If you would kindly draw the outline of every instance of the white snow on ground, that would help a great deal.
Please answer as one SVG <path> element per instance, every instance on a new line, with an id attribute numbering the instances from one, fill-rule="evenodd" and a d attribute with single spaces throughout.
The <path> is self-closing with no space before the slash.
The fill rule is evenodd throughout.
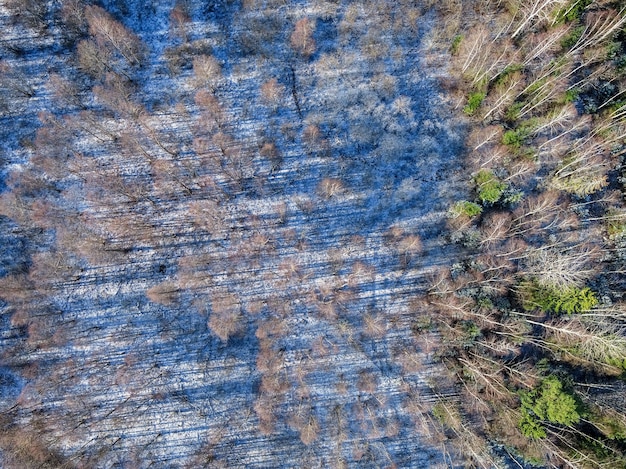
<path id="1" fill-rule="evenodd" d="M 437 90 L 435 78 L 446 70 L 423 68 L 419 38 L 430 28 L 428 16 L 420 18 L 413 30 L 375 34 L 382 52 L 365 57 L 358 43 L 368 29 L 385 28 L 380 16 L 362 17 L 355 33 L 345 33 L 349 4 L 331 8 L 330 3 L 286 2 L 274 8 L 282 23 L 267 56 L 242 54 L 240 38 L 249 32 L 245 27 L 265 20 L 263 10 L 234 13 L 234 6 L 220 3 L 216 14 L 194 5 L 193 22 L 187 26 L 188 41 L 207 38 L 224 71 L 215 93 L 229 118 L 234 139 L 252 148 L 267 140 L 275 143 L 282 160 L 275 168 L 257 154 L 252 164 L 258 179 L 244 182 L 244 189 L 222 203 L 226 232 L 213 234 L 191 223 L 188 203 L 203 192 L 196 183 L 187 201 L 183 193 L 154 207 L 147 201 L 135 205 L 146 212 L 133 221 L 153 223 L 159 239 L 127 240 L 134 249 L 106 264 L 87 267 L 73 283 L 60 286 L 52 304 L 59 310 L 67 344 L 24 353 L 31 359 L 50 366 L 22 389 L 22 423 L 45 426 L 48 442 L 69 457 L 93 467 L 233 467 L 338 467 L 339 460 L 351 467 L 377 467 L 394 461 L 398 467 L 423 467 L 441 462 L 441 451 L 423 438 L 406 403 L 421 395 L 424 409 L 435 399 L 428 385 L 440 373 L 427 342 L 438 338 L 426 333 L 416 342 L 411 330 L 416 311 L 409 300 L 425 291 L 428 276 L 438 265 L 448 265 L 455 252 L 439 237 L 447 208 L 460 197 L 458 157 L 463 131 Z M 173 1 L 142 7 L 139 2 L 123 2 L 132 13 L 125 17 L 113 1 L 104 4 L 149 46 L 149 65 L 138 73 L 138 96 L 148 108 L 147 122 L 178 152 L 181 161 L 193 157 L 192 137 L 206 123 L 193 99 L 196 89 L 189 68 L 170 76 L 163 55 L 173 42 L 168 21 Z M 271 434 L 260 433 L 256 405 L 268 374 L 258 369 L 259 340 L 255 330 L 274 318 L 285 330 L 274 339 L 280 377 L 290 385 L 274 395 L 277 421 Z M 129 156 L 113 153 L 100 141 L 83 132 L 72 143 L 113 173 L 118 168 L 150 196 L 158 193 L 150 178 L 150 164 L 139 154 Z M 203 258 L 202 291 L 184 288 L 177 303 L 165 306 L 147 301 L 145 291 L 163 281 L 182 283 L 181 258 Z M 209 330 L 210 304 L 224 290 L 237 296 L 243 307 L 242 332 L 225 343 Z M 309 60 L 296 56 L 288 45 L 291 25 L 301 17 L 317 18 L 318 52 Z M 107 209 L 86 197 L 79 181 L 63 197 L 107 228 L 111 217 L 124 216 L 123 194 L 118 205 Z M 388 234 L 393 227 L 421 237 L 424 246 L 421 254 L 400 254 Z M 275 109 L 262 103 L 259 86 L 275 77 L 285 89 Z M 27 100 L 28 136 L 37 126 L 34 115 L 49 104 L 38 81 L 34 100 Z M 268 236 L 267 245 L 258 256 L 231 257 L 250 243 L 252 231 Z M 300 415 L 319 424 L 316 441 L 304 445 L 297 422 Z M 325 144 L 311 150 L 301 135 L 308 125 L 318 125 Z M 4 147 L 16 152 L 4 157 L 8 163 L 23 164 L 27 159 L 17 137 Z M 328 198 L 320 194 L 319 186 L 324 177 L 342 180 L 342 189 Z M 402 369 L 400 358 L 406 352 L 415 351 L 421 370 Z M 49 65 L 34 55 L 28 65 L 43 78 Z M 365 317 L 376 317 L 382 330 L 366 333 Z M 153 143 L 149 150 L 165 161 L 173 158 Z M 6 26 L 6 39 L 19 40 L 19 28 Z M 137 124 L 109 121 L 106 129 L 123 129 Z M 173 98 L 185 104 L 187 115 L 176 109 Z M 296 265 L 290 276 L 283 271 L 290 260 Z M 370 374 L 375 386 L 357 384 Z M 371 270 L 355 274 L 359 262 Z M 284 217 L 276 208 L 285 201 Z M 331 302 L 336 311 L 324 310 Z"/>

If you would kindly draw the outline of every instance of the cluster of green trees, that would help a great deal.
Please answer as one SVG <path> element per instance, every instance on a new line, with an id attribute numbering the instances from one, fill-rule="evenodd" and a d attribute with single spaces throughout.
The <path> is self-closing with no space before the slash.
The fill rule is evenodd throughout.
<path id="1" fill-rule="evenodd" d="M 454 203 L 449 210 L 449 238 L 466 247 L 466 258 L 433 278 L 430 297 L 431 317 L 444 338 L 439 356 L 458 380 L 468 403 L 456 410 L 460 420 L 466 419 L 475 436 L 506 445 L 513 457 L 557 467 L 620 467 L 626 463 L 625 440 L 619 436 L 626 427 L 624 409 L 609 412 L 593 390 L 596 385 L 615 387 L 625 375 L 624 320 L 620 275 L 623 246 L 619 241 L 625 213 L 622 183 L 609 175 L 622 169 L 620 157 L 624 151 L 624 89 L 626 78 L 623 55 L 626 50 L 626 4 L 615 1 L 561 1 L 537 0 L 529 2 L 444 4 L 438 8 L 447 18 L 440 30 L 452 59 L 450 87 L 457 105 L 469 118 L 466 164 L 472 175 L 473 199 Z M 466 451 L 468 435 L 457 430 L 458 447 L 478 466 L 487 467 L 486 461 Z"/>

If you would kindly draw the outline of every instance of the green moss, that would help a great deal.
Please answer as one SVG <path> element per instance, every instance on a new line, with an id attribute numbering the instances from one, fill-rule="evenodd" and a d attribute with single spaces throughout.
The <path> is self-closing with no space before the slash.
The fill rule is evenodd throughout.
<path id="1" fill-rule="evenodd" d="M 575 102 L 578 97 L 580 93 L 580 89 L 576 88 L 572 88 L 574 89 L 567 90 L 559 102 L 562 104 L 565 104 Z"/>
<path id="2" fill-rule="evenodd" d="M 462 35 L 458 34 L 453 39 L 450 48 L 450 52 L 452 55 L 456 55 L 458 53 L 463 37 Z"/>
<path id="3" fill-rule="evenodd" d="M 598 412 L 596 408 L 596 412 L 593 412 L 590 419 L 600 430 L 607 438 L 611 440 L 626 441 L 626 426 L 615 417 Z"/>
<path id="4" fill-rule="evenodd" d="M 510 64 L 512 65 L 508 65 L 496 78 L 496 82 L 495 80 L 496 85 L 499 85 L 505 82 L 507 78 L 515 72 L 523 70 L 523 65 L 519 64 Z"/>
<path id="5" fill-rule="evenodd" d="M 463 111 L 468 115 L 473 115 L 480 106 L 487 94 L 480 92 L 476 92 L 470 94 L 468 98 L 468 104 L 464 107 Z"/>
<path id="6" fill-rule="evenodd" d="M 478 197 L 482 203 L 492 204 L 497 202 L 501 197 L 506 188 L 506 184 L 502 182 L 490 171 L 482 169 L 473 179 L 477 186 Z"/>
<path id="7" fill-rule="evenodd" d="M 506 120 L 510 122 L 513 122 L 519 119 L 520 112 L 523 107 L 525 103 L 523 102 L 515 102 L 506 110 L 505 115 Z"/>
<path id="8" fill-rule="evenodd" d="M 560 44 L 563 50 L 566 51 L 572 48 L 577 42 L 585 31 L 585 26 L 578 26 L 580 27 L 573 28 L 572 31 L 561 40 Z"/>
<path id="9" fill-rule="evenodd" d="M 459 216 L 463 215 L 467 216 L 471 218 L 479 215 L 482 211 L 482 207 L 475 203 L 468 201 L 458 201 L 451 207 L 450 212 L 453 216 Z"/>
<path id="10" fill-rule="evenodd" d="M 626 221 L 616 218 L 610 218 L 612 214 L 609 212 L 609 218 L 606 223 L 607 233 L 610 239 L 614 239 L 626 236 Z"/>
<path id="11" fill-rule="evenodd" d="M 591 4 L 592 0 L 574 0 L 559 10 L 556 16 L 555 23 L 560 24 L 566 22 L 571 22 L 576 20 L 581 19 L 583 13 L 586 7 Z"/>

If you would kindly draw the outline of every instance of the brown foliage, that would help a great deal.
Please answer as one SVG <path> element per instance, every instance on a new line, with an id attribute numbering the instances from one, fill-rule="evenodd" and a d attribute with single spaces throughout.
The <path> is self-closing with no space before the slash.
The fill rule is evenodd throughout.
<path id="1" fill-rule="evenodd" d="M 422 251 L 422 244 L 421 239 L 418 235 L 414 235 L 409 234 L 401 238 L 398 242 L 396 246 L 399 252 L 404 255 L 407 256 L 418 254 Z"/>
<path id="2" fill-rule="evenodd" d="M 191 20 L 189 8 L 190 7 L 189 2 L 177 0 L 169 15 L 170 19 L 170 28 L 172 36 L 180 36 L 183 40 L 187 41 L 187 25 Z"/>
<path id="3" fill-rule="evenodd" d="M 378 377 L 373 373 L 364 371 L 359 374 L 359 377 L 357 383 L 357 387 L 361 392 L 373 394 L 377 390 L 378 386 Z"/>
<path id="4" fill-rule="evenodd" d="M 32 265 L 29 272 L 29 278 L 36 286 L 37 290 L 43 292 L 53 288 L 57 284 L 61 284 L 65 281 L 70 280 L 70 276 L 76 272 L 76 266 L 72 260 L 69 252 L 46 251 L 48 252 L 39 252 L 32 255 Z"/>
<path id="5" fill-rule="evenodd" d="M 161 304 L 166 305 L 170 305 L 174 303 L 178 297 L 180 291 L 178 287 L 175 283 L 171 282 L 164 282 L 154 286 L 150 288 L 146 291 L 146 295 L 150 301 Z"/>
<path id="6" fill-rule="evenodd" d="M 294 29 L 290 37 L 290 43 L 295 51 L 305 57 L 309 57 L 315 51 L 316 45 L 313 36 L 312 38 L 315 28 L 315 22 L 307 18 L 302 18 L 296 22 Z"/>
<path id="7" fill-rule="evenodd" d="M 51 90 L 54 96 L 61 104 L 69 106 L 81 106 L 81 100 L 79 94 L 79 90 L 75 83 L 67 80 L 57 73 L 51 73 L 48 80 L 47 85 L 46 83 L 47 88 Z"/>
<path id="8" fill-rule="evenodd" d="M 100 46 L 93 40 L 87 39 L 78 43 L 77 49 L 78 65 L 79 69 L 92 76 L 98 78 L 104 75 L 105 72 L 110 69 L 109 63 L 110 63 L 112 56 L 109 50 Z"/>
<path id="9" fill-rule="evenodd" d="M 194 76 L 197 82 L 198 86 L 206 86 L 211 90 L 215 89 L 221 76 L 221 66 L 217 60 L 213 56 L 207 55 L 203 55 L 195 58 L 193 61 L 193 68 Z"/>
<path id="10" fill-rule="evenodd" d="M 212 311 L 208 322 L 208 326 L 215 335 L 225 342 L 232 336 L 242 331 L 243 324 L 242 323 L 241 306 L 238 297 L 233 294 L 224 294 L 212 299 L 211 308 Z"/>
<path id="11" fill-rule="evenodd" d="M 89 32 L 95 39 L 98 46 L 105 48 L 113 54 L 118 55 L 124 59 L 128 65 L 133 66 L 139 65 L 143 62 L 144 47 L 139 38 L 110 16 L 103 8 L 93 5 L 85 7 L 85 15 L 89 28 Z"/>
<path id="12" fill-rule="evenodd" d="M 387 327 L 385 319 L 382 315 L 368 314 L 370 313 L 364 315 L 363 322 L 364 320 L 364 333 L 367 337 L 378 338 L 382 338 L 386 333 Z"/>
<path id="13" fill-rule="evenodd" d="M 511 222 L 512 224 L 511 215 L 507 213 L 490 213 L 482 220 L 480 229 L 481 235 L 481 240 L 480 242 L 482 246 L 493 246 L 504 240 L 510 236 Z"/>
<path id="14" fill-rule="evenodd" d="M 253 406 L 255 412 L 259 420 L 259 428 L 262 434 L 267 435 L 271 434 L 274 430 L 276 419 L 275 402 L 275 398 L 271 397 L 266 394 L 263 394 L 258 397 Z"/>
<path id="15" fill-rule="evenodd" d="M 261 145 L 259 152 L 262 157 L 267 158 L 274 167 L 278 167 L 282 161 L 282 157 L 279 151 L 276 146 L 273 142 L 266 142 Z"/>
<path id="16" fill-rule="evenodd" d="M 299 432 L 302 443 L 308 446 L 312 444 L 318 437 L 320 429 L 319 423 L 317 419 L 313 414 L 313 409 L 309 409 L 299 408 L 295 414 L 292 417 L 289 422 L 291 427 Z"/>
<path id="17" fill-rule="evenodd" d="M 28 430 L 15 427 L 10 427 L 0 432 L 0 448 L 2 448 L 2 459 L 3 467 L 7 469 L 50 469 L 62 467 L 71 467 L 69 462 L 65 460 L 60 453 L 59 453 L 50 446 L 45 436 L 33 430 Z"/>
<path id="18" fill-rule="evenodd" d="M 285 91 L 285 87 L 279 83 L 276 78 L 272 78 L 264 83 L 261 87 L 261 96 L 264 101 L 265 102 L 270 105 L 276 105 L 280 102 L 284 95 Z"/>
<path id="19" fill-rule="evenodd" d="M 24 319 L 29 317 L 29 312 L 37 296 L 35 287 L 28 276 L 23 274 L 10 275 L 0 278 L 0 297 L 11 305 L 12 310 L 20 313 L 15 319 L 17 326 L 26 324 Z"/>
<path id="20" fill-rule="evenodd" d="M 0 215 L 3 215 L 24 226 L 29 226 L 31 219 L 31 206 L 26 199 L 22 197 L 14 191 L 6 191 L 0 194 Z"/>
<path id="21" fill-rule="evenodd" d="M 96 98 L 103 104 L 111 110 L 124 116 L 136 119 L 144 112 L 143 106 L 133 101 L 132 99 L 134 91 L 130 82 L 123 76 L 116 73 L 110 72 L 104 74 L 104 84 L 93 87 L 93 92 Z"/>
<path id="22" fill-rule="evenodd" d="M 87 21 L 85 15 L 85 6 L 82 0 L 63 0 L 61 8 L 61 17 L 66 31 L 70 31 L 73 35 L 77 36 L 82 35 L 87 33 L 88 27 Z"/>
<path id="23" fill-rule="evenodd" d="M 201 89 L 195 94 L 195 102 L 201 109 L 206 117 L 219 129 L 223 127 L 226 121 L 226 115 L 223 107 L 213 93 L 207 90 Z M 212 130 L 212 126 L 207 126 L 206 119 L 203 119 L 202 126 L 203 126 L 203 130 L 208 131 Z"/>
<path id="24" fill-rule="evenodd" d="M 6 0 L 4 3 L 6 7 L 12 15 L 12 19 L 19 21 L 26 26 L 34 29 L 43 30 L 47 25 L 46 16 L 48 12 L 48 3 L 44 0 Z"/>
<path id="25" fill-rule="evenodd" d="M 189 212 L 195 225 L 214 234 L 218 234 L 227 226 L 225 223 L 225 216 L 222 209 L 218 203 L 212 200 L 198 200 L 189 203 Z"/>
<path id="26" fill-rule="evenodd" d="M 20 105 L 16 106 L 20 100 L 31 98 L 35 95 L 35 89 L 32 84 L 32 80 L 17 66 L 14 66 L 5 61 L 0 60 L 0 90 L 3 94 L 3 101 L 1 101 L 4 112 L 13 112 L 22 109 Z M 11 104 L 17 109 L 9 109 L 9 104 Z M 10 102 L 4 102 L 5 99 Z"/>
<path id="27" fill-rule="evenodd" d="M 318 185 L 317 191 L 323 198 L 328 199 L 340 194 L 344 191 L 344 187 L 343 183 L 340 179 L 334 178 L 324 178 Z"/>

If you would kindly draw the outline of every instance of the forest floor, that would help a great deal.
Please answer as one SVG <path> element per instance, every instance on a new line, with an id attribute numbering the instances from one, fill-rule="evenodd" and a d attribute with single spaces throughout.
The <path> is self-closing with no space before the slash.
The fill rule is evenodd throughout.
<path id="1" fill-rule="evenodd" d="M 111 195 L 82 181 L 83 169 L 62 178 L 63 192 L 54 202 L 85 219 L 124 249 L 112 257 L 79 262 L 71 274 L 59 274 L 46 294 L 47 313 L 22 325 L 8 304 L 3 307 L 0 347 L 5 351 L 0 393 L 4 409 L 28 435 L 37 435 L 69 465 L 88 467 L 386 467 L 437 467 L 456 464 L 446 456 L 445 443 L 430 435 L 429 413 L 445 375 L 431 354 L 439 337 L 435 333 L 415 335 L 421 298 L 438 267 L 452 265 L 458 251 L 442 237 L 447 210 L 456 201 L 468 198 L 461 163 L 465 124 L 438 86 L 446 72 L 445 56 L 429 49 L 428 36 L 434 18 L 410 13 L 402 1 L 396 7 L 324 2 L 296 2 L 262 11 L 229 4 L 217 13 L 191 4 L 183 43 L 201 42 L 222 67 L 218 79 L 199 87 L 188 56 L 174 73 L 169 49 L 183 41 L 170 26 L 173 2 L 161 2 L 150 11 L 138 2 L 103 2 L 110 13 L 141 38 L 148 51 L 147 65 L 135 72 L 132 102 L 144 108 L 141 125 L 161 136 L 142 146 L 156 157 L 146 160 L 138 149 L 130 156 L 99 130 L 63 136 L 66 152 L 96 161 L 105 175 L 122 176 L 136 192 L 132 203 L 121 193 Z M 43 125 L 37 116 L 44 110 L 59 118 L 94 111 L 102 127 L 113 133 L 138 125 L 131 117 L 104 111 L 55 26 L 39 33 L 9 22 L 9 14 L 0 7 L 4 62 L 31 88 L 28 94 L 5 94 L 2 113 L 2 190 L 12 175 L 29 171 L 36 150 L 30 145 Z M 231 146 L 254 155 L 229 182 L 228 165 L 215 183 L 225 195 L 213 206 L 201 181 L 181 176 L 198 151 L 198 140 L 215 133 L 206 122 L 213 118 Z M 2 216 L 0 275 L 12 275 L 49 250 L 62 255 L 60 227 L 33 236 Z M 82 81 L 82 110 L 59 107 L 47 86 L 51 73 Z M 295 21 L 315 17 L 315 51 L 307 58 L 294 52 L 288 41 Z M 219 102 L 219 118 L 199 106 L 198 92 L 208 86 Z M 176 168 L 163 171 L 172 177 L 164 182 L 155 173 L 159 159 Z M 265 38 L 249 37 L 261 23 L 276 27 Z M 262 98 L 263 83 L 276 85 L 275 95 Z M 71 243 L 81 244 L 79 229 L 70 230 Z M 85 163 L 68 156 L 67 167 Z M 110 227 L 128 215 L 127 225 Z M 138 226 L 145 226 L 149 234 L 139 236 Z M 175 298 L 162 293 L 170 286 Z"/>

